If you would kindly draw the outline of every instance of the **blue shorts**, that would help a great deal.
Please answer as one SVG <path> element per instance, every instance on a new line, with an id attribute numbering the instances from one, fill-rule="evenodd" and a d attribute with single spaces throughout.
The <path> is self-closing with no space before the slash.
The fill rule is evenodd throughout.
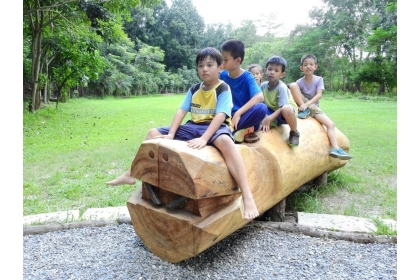
<path id="1" fill-rule="evenodd" d="M 278 125 L 287 124 L 287 122 L 284 118 L 282 114 L 280 113 L 278 117 L 276 118 L 277 122 Z M 270 115 L 274 113 L 274 109 L 273 111 L 272 109 L 267 107 L 267 115 Z"/>
<path id="2" fill-rule="evenodd" d="M 173 140 L 179 140 L 186 141 L 197 138 L 201 137 L 205 132 L 209 126 L 209 123 L 195 123 L 190 120 L 184 124 L 180 125 L 174 136 Z M 223 134 L 227 134 L 234 142 L 234 138 L 229 127 L 223 123 L 210 139 L 209 138 L 208 144 L 212 144 L 213 141 L 219 136 Z M 156 129 L 163 135 L 167 135 L 170 129 L 170 126 L 161 127 Z"/>
<path id="3" fill-rule="evenodd" d="M 258 103 L 253 106 L 246 112 L 242 115 L 237 126 L 237 130 L 243 129 L 251 127 L 254 127 L 254 131 L 260 130 L 259 129 L 260 125 L 266 115 L 267 106 L 263 103 Z M 236 112 L 232 112 L 232 118 L 234 115 Z"/>

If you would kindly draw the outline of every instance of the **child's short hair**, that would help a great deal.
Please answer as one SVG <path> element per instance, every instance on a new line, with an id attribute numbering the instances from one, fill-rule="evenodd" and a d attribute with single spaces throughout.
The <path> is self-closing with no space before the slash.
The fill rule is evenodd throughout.
<path id="1" fill-rule="evenodd" d="M 285 72 L 287 65 L 287 63 L 285 59 L 279 56 L 271 56 L 266 63 L 266 68 L 267 68 L 269 64 L 279 65 L 282 66 L 282 72 Z"/>
<path id="2" fill-rule="evenodd" d="M 306 54 L 301 58 L 300 65 L 303 66 L 304 61 L 309 58 L 309 59 L 313 59 L 316 65 L 317 63 L 317 59 L 314 55 L 310 54 Z"/>
<path id="3" fill-rule="evenodd" d="M 216 61 L 218 67 L 219 66 L 222 64 L 222 56 L 221 54 L 216 48 L 212 47 L 206 47 L 199 52 L 196 57 L 196 65 L 197 65 L 208 57 L 209 57 L 215 61 Z"/>
<path id="4" fill-rule="evenodd" d="M 247 68 L 248 71 L 251 71 L 251 69 L 256 68 L 261 72 L 259 73 L 262 73 L 262 69 L 260 65 L 258 64 L 250 64 Z"/>
<path id="5" fill-rule="evenodd" d="M 243 43 L 241 41 L 233 39 L 229 39 L 231 40 L 228 40 L 223 43 L 222 44 L 220 48 L 223 51 L 229 52 L 234 59 L 238 58 L 239 56 L 241 59 L 240 65 L 243 62 L 245 54 L 245 47 Z"/>

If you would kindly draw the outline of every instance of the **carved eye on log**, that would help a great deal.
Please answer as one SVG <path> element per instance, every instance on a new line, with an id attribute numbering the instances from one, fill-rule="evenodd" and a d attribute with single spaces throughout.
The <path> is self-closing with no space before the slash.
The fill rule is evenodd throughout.
<path id="1" fill-rule="evenodd" d="M 151 159 L 155 158 L 154 157 L 154 152 L 153 151 L 149 151 L 149 153 L 148 154 Z"/>
<path id="2" fill-rule="evenodd" d="M 165 153 L 163 153 L 162 156 L 163 161 L 167 162 L 168 160 L 168 155 Z"/>

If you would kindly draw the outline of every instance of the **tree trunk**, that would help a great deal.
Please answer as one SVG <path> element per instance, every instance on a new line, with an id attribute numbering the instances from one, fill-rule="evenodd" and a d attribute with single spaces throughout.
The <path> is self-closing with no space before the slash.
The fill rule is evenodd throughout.
<path id="1" fill-rule="evenodd" d="M 31 105 L 31 113 L 35 113 L 35 110 L 39 109 L 38 105 L 39 93 L 39 84 L 38 82 L 40 70 L 41 47 L 42 39 L 42 35 L 40 31 L 38 30 L 33 30 L 32 51 L 32 67 L 31 72 L 32 70 L 31 77 L 32 98 Z"/>
<path id="2" fill-rule="evenodd" d="M 364 244 L 369 243 L 390 243 L 397 244 L 397 237 L 395 236 L 392 237 L 384 235 L 374 235 L 365 233 L 347 232 L 340 232 L 325 230 L 320 229 L 295 223 L 285 223 L 263 222 L 253 222 L 252 225 L 257 226 L 264 228 L 269 228 L 273 230 L 277 230 L 295 233 L 299 233 L 314 237 L 323 238 L 328 238 L 338 240 L 344 240 L 352 242 L 360 243 Z"/>
<path id="3" fill-rule="evenodd" d="M 385 84 L 383 83 L 381 83 L 379 84 L 378 95 L 383 95 L 385 92 Z"/>
<path id="4" fill-rule="evenodd" d="M 48 101 L 48 98 L 49 82 L 47 81 L 43 89 L 43 95 L 42 93 L 43 98 L 43 102 L 45 105 Z M 45 58 L 45 73 L 46 77 L 49 77 L 48 72 L 48 60 L 46 55 Z"/>
<path id="5" fill-rule="evenodd" d="M 193 257 L 242 227 L 249 222 L 243 218 L 243 205 L 240 190 L 230 173 L 220 152 L 214 146 L 206 146 L 199 150 L 188 148 L 185 141 L 161 139 L 151 139 L 142 143 L 131 165 L 131 175 L 155 187 L 146 189 L 143 184 L 128 200 L 127 205 L 135 231 L 149 250 L 164 260 L 174 263 Z M 259 214 L 271 208 L 305 183 L 325 173 L 330 172 L 345 165 L 347 161 L 329 157 L 330 143 L 322 125 L 313 118 L 308 118 L 304 120 L 298 119 L 298 125 L 301 136 L 300 147 L 290 148 L 287 143 L 290 128 L 286 126 L 278 126 L 269 133 L 259 133 L 260 141 L 253 143 L 235 145 L 244 160 L 249 183 Z M 345 150 L 349 151 L 349 140 L 336 128 L 337 143 Z"/>

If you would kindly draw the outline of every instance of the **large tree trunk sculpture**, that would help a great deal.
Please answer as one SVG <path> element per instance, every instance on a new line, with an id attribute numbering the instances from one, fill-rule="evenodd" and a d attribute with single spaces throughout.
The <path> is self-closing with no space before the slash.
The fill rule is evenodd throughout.
<path id="1" fill-rule="evenodd" d="M 207 146 L 200 150 L 188 148 L 186 142 L 166 139 L 153 139 L 142 143 L 132 163 L 131 170 L 133 176 L 142 181 L 142 185 L 128 200 L 127 205 L 135 231 L 149 250 L 162 259 L 172 263 L 176 263 L 197 255 L 248 223 L 243 217 L 243 207 L 241 193 L 229 171 L 220 152 L 212 146 Z M 262 213 L 272 207 L 302 185 L 326 172 L 330 172 L 345 165 L 347 161 L 329 157 L 330 144 L 324 128 L 314 119 L 310 117 L 303 120 L 298 119 L 298 128 L 300 132 L 300 143 L 298 147 L 290 148 L 287 143 L 290 127 L 285 125 L 274 128 L 268 133 L 258 133 L 260 141 L 248 144 L 237 144 L 236 147 L 242 155 L 246 166 L 250 187 L 259 212 Z M 344 150 L 349 151 L 349 141 L 345 135 L 336 129 L 338 143 Z"/>

